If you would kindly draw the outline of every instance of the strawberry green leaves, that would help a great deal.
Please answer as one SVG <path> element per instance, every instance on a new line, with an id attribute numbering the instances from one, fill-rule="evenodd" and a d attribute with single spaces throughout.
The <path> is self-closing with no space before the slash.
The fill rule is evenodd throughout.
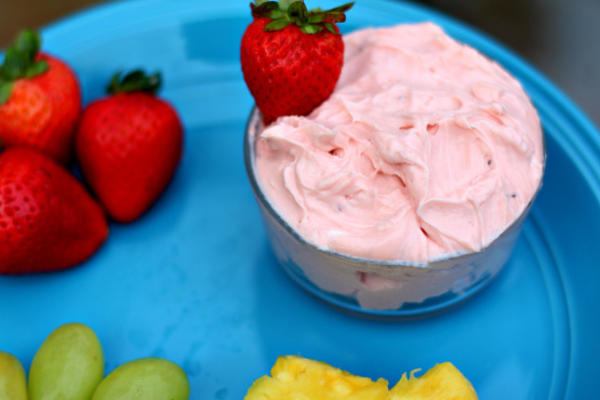
<path id="1" fill-rule="evenodd" d="M 309 11 L 308 11 L 306 6 L 303 1 L 296 1 L 292 3 L 287 7 L 287 12 L 293 20 L 296 20 L 304 22 L 308 22 Z"/>
<path id="2" fill-rule="evenodd" d="M 41 60 L 34 63 L 27 68 L 25 72 L 25 78 L 32 78 L 39 75 L 43 74 L 45 72 L 49 69 L 48 63 L 44 60 Z"/>
<path id="3" fill-rule="evenodd" d="M 328 31 L 335 35 L 339 33 L 335 30 L 335 29 L 333 24 L 330 22 L 324 22 L 323 25 Z"/>
<path id="4" fill-rule="evenodd" d="M 0 67 L 0 105 L 4 104 L 11 96 L 14 81 L 25 78 L 32 78 L 42 74 L 48 70 L 48 63 L 44 60 L 36 60 L 39 51 L 41 46 L 41 40 L 39 36 L 36 32 L 27 29 L 21 32 L 16 39 L 11 47 L 6 50 L 3 64 Z"/>
<path id="5" fill-rule="evenodd" d="M 282 19 L 276 19 L 271 22 L 265 26 L 265 31 L 271 32 L 280 30 L 286 27 L 291 24 L 292 24 L 292 20 Z"/>
<path id="6" fill-rule="evenodd" d="M 279 0 L 279 2 L 273 1 L 257 0 L 256 5 L 251 3 L 252 14 L 254 18 L 266 18 L 271 19 L 271 22 L 265 26 L 265 31 L 268 32 L 278 31 L 292 24 L 296 25 L 303 33 L 310 34 L 314 34 L 326 30 L 331 33 L 337 35 L 339 34 L 334 25 L 336 23 L 346 21 L 345 12 L 349 10 L 355 4 L 352 2 L 324 11 L 319 8 L 315 9 L 309 11 L 303 1 L 299 0 Z"/>
<path id="7" fill-rule="evenodd" d="M 12 82 L 8 81 L 4 81 L 0 78 L 0 105 L 4 104 L 9 98 L 12 92 L 13 84 Z"/>
<path id="8" fill-rule="evenodd" d="M 122 72 L 116 73 L 112 78 L 107 89 L 108 93 L 112 94 L 136 92 L 144 92 L 154 94 L 159 90 L 162 82 L 161 74 L 157 72 L 151 75 L 147 75 L 143 70 L 138 69 L 127 74 L 121 79 Z"/>
<path id="9" fill-rule="evenodd" d="M 287 10 L 290 6 L 292 4 L 296 2 L 303 2 L 300 0 L 279 0 L 279 7 L 283 10 Z"/>
<path id="10" fill-rule="evenodd" d="M 17 50 L 25 55 L 27 59 L 32 60 L 34 59 L 41 47 L 41 40 L 38 34 L 29 29 L 25 29 L 18 35 L 14 43 L 13 47 Z"/>
<path id="11" fill-rule="evenodd" d="M 39 35 L 28 29 L 21 32 L 16 39 L 13 45 L 7 49 L 5 56 L 4 64 L 0 68 L 0 75 L 6 80 L 16 80 L 22 78 L 30 78 L 47 71 L 48 67 L 46 61 L 42 60 L 37 61 L 35 60 L 41 46 L 41 41 Z"/>
<path id="12" fill-rule="evenodd" d="M 272 19 L 277 19 L 285 16 L 286 14 L 284 10 L 281 10 L 279 4 L 275 1 L 257 1 L 257 5 L 250 3 L 251 11 L 252 9 L 252 16 L 255 18 L 264 17 Z"/>
<path id="13" fill-rule="evenodd" d="M 0 73 L 4 79 L 10 81 L 15 80 L 24 75 L 27 68 L 27 64 L 28 62 L 26 54 L 21 52 L 15 47 L 11 47 L 7 49 L 5 55 L 5 59 L 3 64 L 0 70 Z"/>

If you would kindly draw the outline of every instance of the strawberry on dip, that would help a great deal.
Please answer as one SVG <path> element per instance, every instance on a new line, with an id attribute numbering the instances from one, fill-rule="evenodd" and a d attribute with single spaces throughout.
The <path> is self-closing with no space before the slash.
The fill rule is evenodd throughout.
<path id="1" fill-rule="evenodd" d="M 108 234 L 108 227 L 102 208 L 91 198 L 82 185 L 61 166 L 37 151 L 23 147 L 11 147 L 0 154 L 0 274 L 20 274 L 65 269 L 80 263 L 90 257 L 105 240 Z"/>
<path id="2" fill-rule="evenodd" d="M 241 46 L 241 64 L 245 81 L 263 117 L 265 124 L 269 124 L 281 116 L 291 115 L 306 116 L 327 99 L 331 95 L 340 76 L 343 62 L 344 45 L 336 23 L 345 21 L 345 14 L 354 4 L 350 3 L 328 10 L 315 9 L 308 11 L 303 1 L 264 1 L 257 0 L 257 4 L 251 4 L 253 21 L 247 28 L 243 36 Z"/>
<path id="3" fill-rule="evenodd" d="M 70 160 L 72 140 L 81 107 L 81 97 L 79 85 L 75 74 L 65 63 L 50 55 L 40 52 L 40 37 L 30 30 L 25 30 L 18 37 L 13 45 L 6 50 L 4 61 L 0 69 L 0 143 L 1 147 L 24 146 L 34 148 L 63 164 Z"/>
<path id="4" fill-rule="evenodd" d="M 83 112 L 76 136 L 75 145 L 77 155 L 84 177 L 103 205 L 110 217 L 119 222 L 130 222 L 135 220 L 151 207 L 171 180 L 181 157 L 183 140 L 183 129 L 177 113 L 170 104 L 155 95 L 161 84 L 160 73 L 148 76 L 141 70 L 136 70 L 122 77 L 119 73 L 114 76 L 108 88 L 110 96 L 91 103 Z"/>

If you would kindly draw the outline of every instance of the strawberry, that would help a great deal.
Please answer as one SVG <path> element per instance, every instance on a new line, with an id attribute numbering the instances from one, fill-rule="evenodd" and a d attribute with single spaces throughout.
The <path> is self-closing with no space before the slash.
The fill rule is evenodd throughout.
<path id="1" fill-rule="evenodd" d="M 258 5 L 251 4 L 253 21 L 247 28 L 243 36 L 241 46 L 241 64 L 245 81 L 263 116 L 266 125 L 283 115 L 307 115 L 331 95 L 339 78 L 343 62 L 344 44 L 335 23 L 345 21 L 345 12 L 352 7 L 352 2 L 336 8 L 324 11 L 317 9 L 308 11 L 303 1 L 288 1 L 280 0 L 278 4 L 274 1 L 257 1 Z"/>
<path id="2" fill-rule="evenodd" d="M 112 218 L 121 222 L 130 222 L 136 219 L 152 205 L 171 180 L 181 157 L 183 137 L 181 124 L 177 114 L 170 104 L 154 95 L 160 86 L 160 74 L 147 76 L 140 70 L 130 73 L 120 80 L 120 74 L 115 75 L 109 87 L 110 96 L 92 103 L 84 110 L 76 136 L 76 152 L 84 177 Z"/>
<path id="3" fill-rule="evenodd" d="M 81 107 L 81 96 L 78 81 L 73 71 L 63 62 L 49 54 L 38 53 L 40 48 L 40 37 L 32 31 L 26 30 L 20 34 L 13 46 L 7 49 L 3 65 L 0 68 L 0 144 L 5 147 L 16 146 L 26 146 L 34 148 L 62 163 L 68 162 L 72 149 L 72 140 Z"/>
<path id="4" fill-rule="evenodd" d="M 65 269 L 80 263 L 90 257 L 106 239 L 108 232 L 108 226 L 102 209 L 89 195 L 81 184 L 61 166 L 51 159 L 36 151 L 25 147 L 12 147 L 0 154 L 0 274 L 18 274 Z"/>

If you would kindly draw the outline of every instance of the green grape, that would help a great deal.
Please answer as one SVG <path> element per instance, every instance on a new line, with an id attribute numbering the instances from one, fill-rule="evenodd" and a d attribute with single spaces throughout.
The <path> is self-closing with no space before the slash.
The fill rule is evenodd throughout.
<path id="1" fill-rule="evenodd" d="M 89 400 L 104 374 L 104 362 L 101 344 L 93 331 L 87 326 L 80 324 L 68 324 L 60 327 L 50 334 L 38 350 L 33 360 L 29 374 L 29 400 Z"/>
<path id="2" fill-rule="evenodd" d="M 20 362 L 15 357 L 10 354 L 0 351 L 0 400 L 27 400 L 27 394 L 25 374 L 24 370 Z"/>
<path id="3" fill-rule="evenodd" d="M 190 391 L 186 373 L 177 365 L 167 360 L 156 358 L 146 358 L 129 362 L 117 368 L 101 382 L 91 400 L 188 400 Z"/>

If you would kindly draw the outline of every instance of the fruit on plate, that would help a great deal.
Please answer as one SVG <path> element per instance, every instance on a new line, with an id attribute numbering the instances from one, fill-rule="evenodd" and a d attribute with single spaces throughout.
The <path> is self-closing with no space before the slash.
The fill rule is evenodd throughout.
<path id="1" fill-rule="evenodd" d="M 110 96 L 91 103 L 83 112 L 76 136 L 76 153 L 85 179 L 113 219 L 120 222 L 130 222 L 136 219 L 152 205 L 171 180 L 181 157 L 183 137 L 182 128 L 178 115 L 171 105 L 155 95 L 161 84 L 160 74 L 148 75 L 138 69 L 121 78 L 120 74 L 115 75 L 108 88 Z"/>
<path id="2" fill-rule="evenodd" d="M 29 386 L 27 387 L 23 368 L 17 359 L 11 355 L 0 351 L 0 400 L 94 400 L 188 400 L 190 391 L 187 375 L 179 366 L 167 360 L 158 358 L 149 358 L 132 361 L 117 368 L 103 380 L 104 362 L 102 347 L 95 333 L 87 326 L 77 323 L 71 323 L 59 327 L 49 335 L 35 355 L 29 373 Z"/>
<path id="3" fill-rule="evenodd" d="M 146 358 L 129 362 L 120 366 L 108 375 L 100 384 L 93 395 L 92 400 L 135 400 L 139 399 L 150 400 L 188 400 L 190 392 L 189 384 L 185 372 L 177 365 L 170 361 L 158 358 Z"/>
<path id="4" fill-rule="evenodd" d="M 355 376 L 349 373 L 333 367 L 325 363 L 295 356 L 283 356 L 278 358 L 271 371 L 271 376 L 264 376 L 255 381 L 245 396 L 245 400 L 281 400 L 304 399 L 329 399 L 334 400 L 343 399 L 386 400 L 388 395 L 388 382 L 381 378 L 375 382 L 368 378 Z"/>
<path id="5" fill-rule="evenodd" d="M 339 78 L 343 62 L 344 45 L 336 23 L 345 21 L 345 12 L 352 8 L 353 2 L 328 10 L 315 9 L 308 11 L 303 1 L 257 1 L 257 5 L 251 4 L 253 20 L 244 33 L 241 44 L 241 62 L 244 79 L 262 114 L 264 122 L 268 124 L 283 115 L 307 115 L 331 95 Z"/>
<path id="6" fill-rule="evenodd" d="M 74 266 L 90 257 L 106 239 L 108 232 L 108 226 L 102 209 L 89 195 L 81 184 L 62 167 L 49 158 L 32 149 L 17 147 L 12 147 L 0 153 L 0 274 L 19 274 L 63 269 Z"/>
<path id="7" fill-rule="evenodd" d="M 421 377 L 414 377 L 414 371 L 410 373 L 410 379 L 404 373 L 401 379 L 390 391 L 390 400 L 475 400 L 478 398 L 471 384 L 460 372 L 455 366 L 448 362 L 444 362 L 435 366 L 428 371 Z"/>
<path id="8" fill-rule="evenodd" d="M 0 143 L 3 147 L 26 146 L 35 148 L 63 164 L 69 160 L 72 151 L 72 141 L 81 108 L 81 95 L 79 85 L 75 74 L 67 64 L 53 56 L 40 52 L 40 37 L 30 30 L 25 30 L 17 38 L 13 45 L 6 50 L 3 64 L 0 68 Z"/>
<path id="9" fill-rule="evenodd" d="M 281 400 L 304 399 L 357 400 L 466 400 L 478 399 L 468 380 L 450 363 L 438 364 L 421 377 L 415 378 L 412 372 L 409 380 L 404 373 L 402 378 L 392 390 L 388 392 L 388 382 L 381 378 L 374 382 L 370 379 L 353 375 L 324 363 L 296 356 L 283 356 L 278 358 L 271 371 L 271 376 L 265 376 L 255 381 L 246 394 L 245 400 Z"/>
<path id="10" fill-rule="evenodd" d="M 27 395 L 26 382 L 24 370 L 20 362 L 15 357 L 10 354 L 0 351 L 0 400 L 27 400 Z"/>
<path id="11" fill-rule="evenodd" d="M 29 374 L 29 382 L 28 391 L 30 400 L 89 400 L 102 379 L 104 372 L 104 359 L 101 345 L 95 333 L 88 326 L 73 323 L 61 326 L 51 333 L 38 350 L 32 362 Z"/>

